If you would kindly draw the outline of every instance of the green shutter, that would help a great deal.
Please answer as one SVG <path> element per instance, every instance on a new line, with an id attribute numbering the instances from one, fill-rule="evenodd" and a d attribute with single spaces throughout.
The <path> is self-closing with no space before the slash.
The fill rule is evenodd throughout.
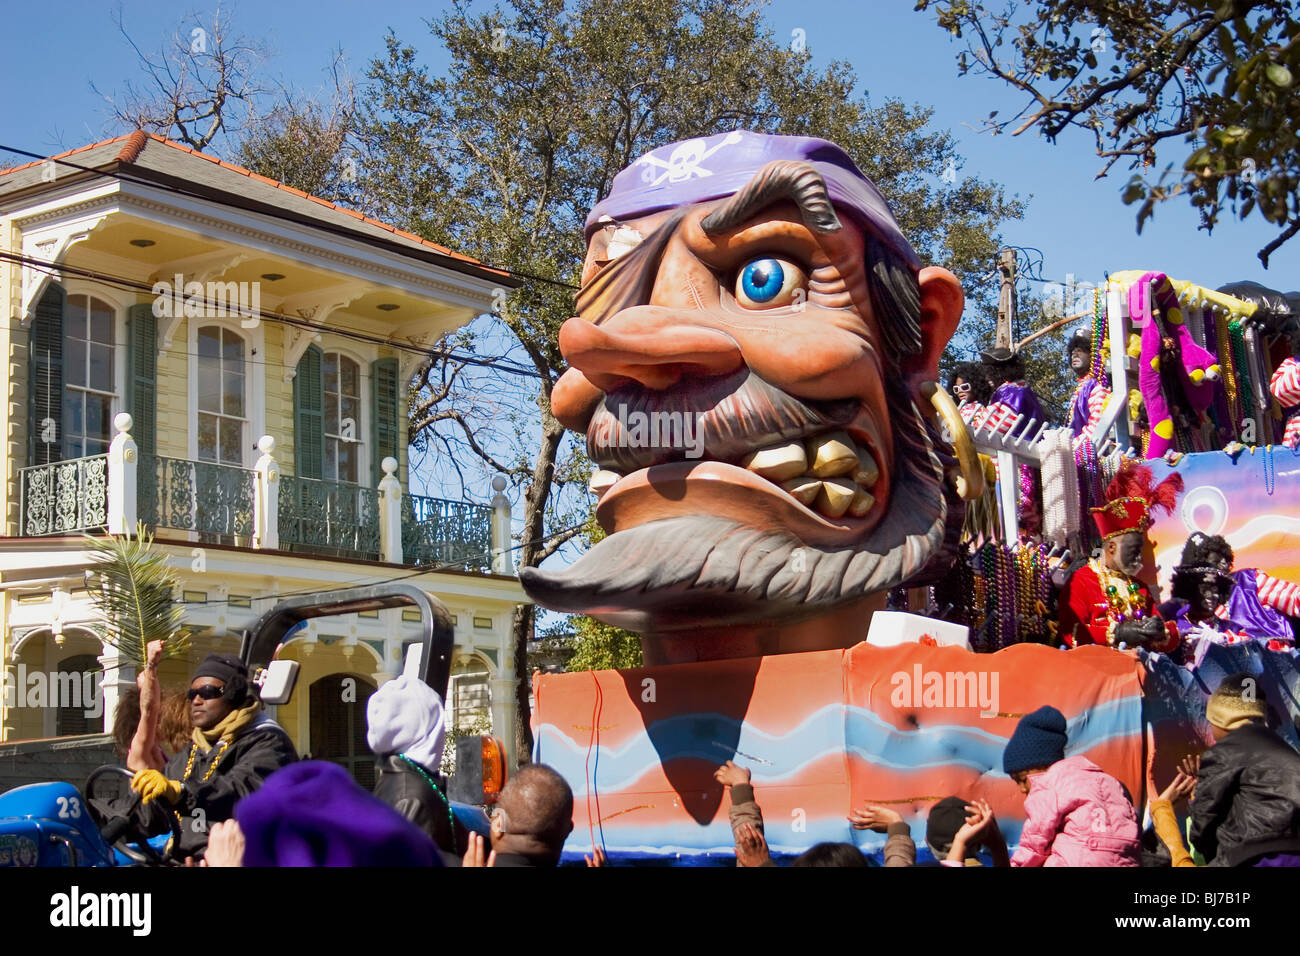
<path id="1" fill-rule="evenodd" d="M 130 308 L 127 326 L 127 363 L 126 406 L 133 419 L 131 434 L 141 454 L 152 456 L 156 454 L 157 381 L 157 321 L 150 304 L 138 304 Z"/>
<path id="2" fill-rule="evenodd" d="M 36 306 L 29 339 L 29 464 L 45 464 L 63 459 L 62 444 L 63 374 L 62 363 L 63 339 L 63 319 L 66 295 L 59 285 L 51 281 Z"/>
<path id="3" fill-rule="evenodd" d="M 308 347 L 298 364 L 294 380 L 294 404 L 296 473 L 298 477 L 320 479 L 323 475 L 324 446 L 322 352 L 316 345 Z"/>
<path id="4" fill-rule="evenodd" d="M 398 359 L 389 357 L 377 360 L 371 364 L 371 393 L 373 449 L 372 461 L 374 485 L 383 477 L 381 463 L 385 457 L 398 457 L 399 412 L 398 395 Z"/>

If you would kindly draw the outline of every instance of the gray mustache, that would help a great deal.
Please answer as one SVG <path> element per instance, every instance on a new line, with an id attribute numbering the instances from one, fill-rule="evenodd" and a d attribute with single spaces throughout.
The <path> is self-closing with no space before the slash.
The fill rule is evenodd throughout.
<path id="1" fill-rule="evenodd" d="M 693 458 L 735 462 L 755 449 L 841 427 L 852 421 L 861 406 L 857 399 L 805 402 L 770 384 L 748 369 L 741 369 L 729 376 L 704 380 L 686 380 L 686 386 L 660 392 L 628 384 L 605 395 L 592 416 L 587 429 L 589 457 L 600 466 L 626 474 L 653 465 Z M 641 420 L 674 425 L 659 432 L 656 445 L 632 438 L 626 425 Z"/>

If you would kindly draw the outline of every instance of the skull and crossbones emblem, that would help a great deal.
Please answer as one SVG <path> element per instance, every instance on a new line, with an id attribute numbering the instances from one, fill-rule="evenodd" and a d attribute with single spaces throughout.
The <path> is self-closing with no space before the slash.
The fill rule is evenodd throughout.
<path id="1" fill-rule="evenodd" d="M 666 181 L 674 184 L 686 181 L 693 177 L 706 177 L 712 175 L 711 171 L 702 167 L 702 163 L 723 147 L 739 143 L 744 139 L 740 132 L 732 131 L 711 147 L 707 147 L 707 140 L 702 138 L 693 139 L 678 144 L 666 160 L 650 155 L 641 157 L 636 164 L 642 167 L 641 179 L 654 187 Z M 656 176 L 656 169 L 663 171 Z"/>

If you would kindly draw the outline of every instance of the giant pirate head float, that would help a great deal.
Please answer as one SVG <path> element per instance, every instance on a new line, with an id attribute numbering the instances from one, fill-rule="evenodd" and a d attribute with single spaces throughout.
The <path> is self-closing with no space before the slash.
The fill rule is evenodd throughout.
<path id="1" fill-rule="evenodd" d="M 964 509 L 955 490 L 978 493 L 974 452 L 961 446 L 962 479 L 934 419 L 935 408 L 965 438 L 948 394 L 935 388 L 938 360 L 963 311 L 961 285 L 946 269 L 922 267 L 880 193 L 839 147 L 820 139 L 733 132 L 657 148 L 620 173 L 586 222 L 588 248 L 575 316 L 560 329 L 559 346 L 571 366 L 552 390 L 552 411 L 564 425 L 587 436 L 599 522 L 610 534 L 573 565 L 561 570 L 524 569 L 522 583 L 537 603 L 560 611 L 583 612 L 642 633 L 648 662 L 742 656 L 856 643 L 864 637 L 870 596 L 933 572 L 959 531 Z"/>

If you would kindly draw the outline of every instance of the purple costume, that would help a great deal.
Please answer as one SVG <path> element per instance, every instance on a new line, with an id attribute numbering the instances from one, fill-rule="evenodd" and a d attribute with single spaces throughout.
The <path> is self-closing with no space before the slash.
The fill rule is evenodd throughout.
<path id="1" fill-rule="evenodd" d="M 1024 419 L 1010 431 L 1010 437 L 1017 437 L 1031 427 L 1037 432 L 1040 424 L 1047 421 L 1046 414 L 1032 389 L 1027 385 L 1008 382 L 999 386 L 994 392 L 989 405 L 1003 404 L 1018 414 L 1024 414 Z"/>
<path id="2" fill-rule="evenodd" d="M 1290 641 L 1294 639 L 1293 629 L 1287 618 L 1276 610 L 1260 603 L 1255 569 L 1243 569 L 1233 573 L 1234 586 L 1227 605 L 1230 620 L 1237 623 L 1252 637 L 1265 638 L 1276 638 Z"/>

